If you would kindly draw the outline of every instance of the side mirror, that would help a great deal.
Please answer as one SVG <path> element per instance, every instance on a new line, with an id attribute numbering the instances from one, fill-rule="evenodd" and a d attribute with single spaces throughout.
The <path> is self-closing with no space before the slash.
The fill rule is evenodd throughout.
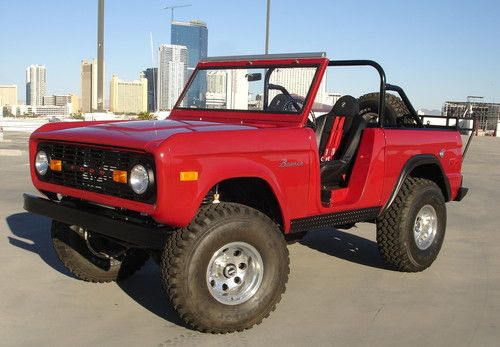
<path id="1" fill-rule="evenodd" d="M 252 73 L 250 74 L 246 74 L 246 77 L 249 82 L 256 81 L 258 81 L 262 79 L 262 74 L 260 73 Z"/>

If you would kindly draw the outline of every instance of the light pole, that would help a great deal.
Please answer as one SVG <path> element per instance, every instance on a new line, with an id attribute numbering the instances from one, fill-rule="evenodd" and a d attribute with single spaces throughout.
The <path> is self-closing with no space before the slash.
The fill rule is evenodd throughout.
<path id="1" fill-rule="evenodd" d="M 266 29 L 265 48 L 265 54 L 267 55 L 269 52 L 269 33 L 270 15 L 270 0 L 267 0 L 267 4 L 266 23 Z"/>
<path id="2" fill-rule="evenodd" d="M 98 26 L 97 59 L 97 112 L 104 112 L 104 96 L 103 98 L 104 90 L 104 78 L 103 74 L 104 54 L 104 0 L 98 0 Z"/>

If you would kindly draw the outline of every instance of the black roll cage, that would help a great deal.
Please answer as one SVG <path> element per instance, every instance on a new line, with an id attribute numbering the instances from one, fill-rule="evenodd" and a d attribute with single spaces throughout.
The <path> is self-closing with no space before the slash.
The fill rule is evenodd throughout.
<path id="1" fill-rule="evenodd" d="M 328 66 L 348 67 L 361 66 L 371 66 L 378 71 L 380 78 L 379 105 L 378 110 L 383 110 L 383 112 L 378 111 L 379 115 L 378 124 L 380 127 L 384 127 L 385 99 L 386 91 L 392 91 L 397 92 L 409 111 L 411 116 L 419 126 L 424 127 L 423 123 L 404 91 L 401 87 L 386 83 L 386 77 L 385 72 L 381 66 L 381 65 L 374 61 L 370 60 L 333 60 L 329 62 Z"/>
<path id="2" fill-rule="evenodd" d="M 377 70 L 380 78 L 380 85 L 378 110 L 385 110 L 385 96 L 387 91 L 395 91 L 400 97 L 409 111 L 411 116 L 419 127 L 425 127 L 421 119 L 417 113 L 403 89 L 399 86 L 386 83 L 386 77 L 385 72 L 381 65 L 374 61 L 370 60 L 333 60 L 329 62 L 328 66 L 345 67 L 370 66 Z M 265 108 L 268 104 L 269 81 L 271 73 L 276 69 L 273 67 L 266 70 L 264 81 L 264 93 L 263 102 Z M 385 112 L 379 112 L 378 127 L 384 127 L 384 118 Z"/>

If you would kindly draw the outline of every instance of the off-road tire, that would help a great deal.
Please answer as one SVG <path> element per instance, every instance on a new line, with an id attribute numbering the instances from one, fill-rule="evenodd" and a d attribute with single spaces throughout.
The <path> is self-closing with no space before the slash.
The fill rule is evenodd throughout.
<path id="1" fill-rule="evenodd" d="M 377 221 L 377 242 L 380 255 L 388 264 L 400 271 L 407 272 L 417 272 L 422 271 L 431 265 L 436 258 L 441 248 L 444 239 L 446 227 L 446 210 L 445 201 L 441 189 L 432 181 L 426 179 L 409 177 L 404 182 L 400 190 L 392 204 Z M 435 210 L 437 217 L 437 231 L 431 245 L 425 251 L 418 248 L 413 234 L 416 216 L 420 209 L 426 205 L 431 205 Z"/>
<path id="2" fill-rule="evenodd" d="M 175 232 L 169 239 L 162 257 L 161 270 L 164 287 L 172 305 L 184 322 L 190 327 L 199 331 L 213 333 L 227 333 L 247 329 L 259 323 L 273 311 L 284 292 L 289 273 L 289 255 L 283 235 L 276 224 L 263 213 L 244 205 L 225 202 L 202 206 L 190 225 Z M 261 254 L 263 265 L 263 279 L 256 292 L 247 301 L 234 305 L 224 304 L 215 299 L 209 291 L 206 276 L 209 262 L 217 250 L 232 242 L 244 242 L 254 247 Z"/>
<path id="3" fill-rule="evenodd" d="M 398 123 L 398 119 L 402 119 L 402 117 L 409 114 L 409 112 L 406 106 L 402 100 L 398 97 L 394 95 L 390 94 L 386 94 L 385 101 L 385 114 L 384 121 L 385 125 L 394 125 Z M 360 115 L 374 114 L 378 114 L 379 98 L 380 93 L 375 92 L 363 95 L 358 99 L 359 101 Z M 366 119 L 368 121 L 370 120 Z"/>
<path id="4" fill-rule="evenodd" d="M 88 248 L 83 238 L 74 231 L 70 225 L 53 220 L 51 230 L 53 246 L 58 257 L 67 269 L 77 278 L 89 282 L 102 283 L 120 280 L 131 276 L 143 266 L 149 258 L 149 255 L 145 250 L 131 249 L 117 259 L 105 259 L 95 256 Z"/>

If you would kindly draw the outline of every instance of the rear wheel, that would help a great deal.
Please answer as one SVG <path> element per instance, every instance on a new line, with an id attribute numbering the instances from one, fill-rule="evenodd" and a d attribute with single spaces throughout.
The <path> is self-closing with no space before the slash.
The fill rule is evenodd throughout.
<path id="1" fill-rule="evenodd" d="M 145 264 L 149 257 L 147 252 L 139 249 L 127 248 L 103 237 L 77 226 L 65 224 L 57 221 L 53 221 L 51 231 L 52 239 L 54 248 L 61 262 L 79 279 L 90 282 L 108 282 L 126 278 L 131 276 Z"/>
<path id="2" fill-rule="evenodd" d="M 385 261 L 399 270 L 406 272 L 416 272 L 424 270 L 431 265 L 436 258 L 441 248 L 444 239 L 446 226 L 446 210 L 444 198 L 440 188 L 430 180 L 418 178 L 407 178 L 394 201 L 377 222 L 377 241 L 380 254 Z"/>
<path id="3" fill-rule="evenodd" d="M 287 247 L 281 231 L 267 216 L 247 206 L 231 203 L 221 203 L 203 206 L 191 224 L 173 234 L 168 242 L 162 258 L 161 268 L 164 285 L 173 306 L 183 320 L 191 327 L 200 331 L 214 333 L 225 333 L 247 329 L 260 322 L 274 310 L 284 291 L 289 272 L 289 260 Z"/>

